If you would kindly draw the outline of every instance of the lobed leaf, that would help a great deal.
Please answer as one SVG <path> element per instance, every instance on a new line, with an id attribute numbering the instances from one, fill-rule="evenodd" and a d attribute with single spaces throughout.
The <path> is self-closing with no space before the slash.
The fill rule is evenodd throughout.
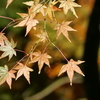
<path id="1" fill-rule="evenodd" d="M 42 53 L 39 50 L 38 52 L 34 52 L 31 54 L 31 57 L 32 55 L 36 57 L 33 57 L 33 59 L 31 59 L 30 63 L 34 63 L 38 61 L 39 72 L 38 73 L 40 74 L 42 68 L 45 62 L 46 65 L 48 65 L 50 67 L 49 61 L 48 58 L 51 58 L 51 56 L 46 53 Z M 31 58 L 32 58 L 32 57 Z"/>
<path id="2" fill-rule="evenodd" d="M 31 73 L 28 73 L 33 71 L 34 70 L 21 63 L 17 63 L 19 64 L 14 68 L 14 70 L 18 70 L 16 80 L 21 76 L 24 75 L 24 76 L 30 85 L 30 78 L 29 74 Z"/>
<path id="3" fill-rule="evenodd" d="M 70 85 L 72 85 L 72 80 L 74 75 L 74 71 L 84 76 L 85 76 L 81 70 L 77 65 L 78 64 L 83 63 L 85 61 L 81 61 L 77 60 L 79 61 L 75 61 L 72 59 L 71 58 L 69 62 L 68 60 L 68 64 L 63 65 L 59 72 L 58 76 L 65 72 L 67 72 L 70 82 Z"/>

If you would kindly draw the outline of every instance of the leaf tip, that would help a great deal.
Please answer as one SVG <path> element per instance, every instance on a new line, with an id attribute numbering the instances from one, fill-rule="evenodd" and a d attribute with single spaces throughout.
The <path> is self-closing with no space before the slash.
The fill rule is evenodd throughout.
<path id="1" fill-rule="evenodd" d="M 40 71 L 37 73 L 40 74 L 42 72 Z"/>
<path id="2" fill-rule="evenodd" d="M 72 82 L 70 82 L 70 86 L 72 86 Z"/>

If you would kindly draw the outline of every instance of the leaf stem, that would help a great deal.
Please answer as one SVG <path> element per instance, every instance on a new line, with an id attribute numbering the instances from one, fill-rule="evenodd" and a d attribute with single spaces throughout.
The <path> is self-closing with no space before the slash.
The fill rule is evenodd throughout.
<path id="1" fill-rule="evenodd" d="M 51 42 L 51 43 L 61 54 L 68 63 L 68 60 L 62 52 L 55 44 Z"/>
<path id="2" fill-rule="evenodd" d="M 47 48 L 50 43 L 51 42 L 47 43 L 47 44 L 44 49 L 42 53 L 44 53 L 45 52 Z"/>
<path id="3" fill-rule="evenodd" d="M 22 58 L 15 64 L 11 70 L 15 68 L 19 62 L 21 62 L 24 58 L 28 56 L 28 54 L 26 55 Z"/>
<path id="4" fill-rule="evenodd" d="M 13 49 L 17 51 L 22 52 L 27 55 L 29 54 L 21 50 L 15 49 Z"/>

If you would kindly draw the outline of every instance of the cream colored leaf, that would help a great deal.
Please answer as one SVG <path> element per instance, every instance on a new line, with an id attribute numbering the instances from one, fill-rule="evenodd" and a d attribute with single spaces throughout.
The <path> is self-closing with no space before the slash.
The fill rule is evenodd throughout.
<path id="1" fill-rule="evenodd" d="M 68 22 L 63 21 L 62 24 L 57 24 L 57 26 L 53 29 L 56 30 L 57 30 L 57 40 L 58 38 L 59 37 L 61 33 L 71 42 L 70 37 L 69 39 L 68 31 L 77 31 L 69 26 L 69 24 L 73 21 L 66 21 Z"/>
<path id="2" fill-rule="evenodd" d="M 42 53 L 39 51 L 37 52 L 33 52 L 33 55 L 36 56 L 32 58 L 34 59 L 31 59 L 30 63 L 34 63 L 38 61 L 38 65 L 39 71 L 38 73 L 40 74 L 42 68 L 44 64 L 44 63 L 50 67 L 49 60 L 47 59 L 52 57 L 46 53 Z M 31 54 L 31 56 L 32 56 L 32 55 Z"/>
<path id="3" fill-rule="evenodd" d="M 17 71 L 12 70 L 8 71 L 8 66 L 6 64 L 4 67 L 0 67 L 0 85 L 4 83 L 4 81 L 5 83 L 6 81 L 9 86 L 11 90 L 12 78 L 16 78 L 15 77 L 14 73 Z"/>
<path id="4" fill-rule="evenodd" d="M 36 30 L 36 27 L 35 27 L 37 23 L 39 23 L 37 20 L 33 19 L 29 19 L 27 23 L 26 22 L 27 29 L 26 27 L 26 32 L 25 37 L 33 27 L 34 30 Z"/>
<path id="5" fill-rule="evenodd" d="M 36 5 L 35 6 L 33 10 L 33 12 L 39 13 L 40 11 L 44 17 L 45 14 L 44 11 L 45 7 L 46 9 L 47 7 L 43 5 L 40 3 Z"/>
<path id="6" fill-rule="evenodd" d="M 6 64 L 4 67 L 0 66 L 0 85 L 4 83 L 6 81 L 8 73 L 8 66 Z"/>
<path id="7" fill-rule="evenodd" d="M 41 34 L 39 34 L 35 35 L 39 38 L 39 41 L 45 43 L 47 40 L 47 32 L 42 30 L 41 29 Z"/>
<path id="8" fill-rule="evenodd" d="M 81 5 L 79 5 L 73 1 L 76 1 L 74 0 L 66 0 L 68 1 L 64 0 L 63 0 L 58 1 L 62 4 L 59 5 L 59 8 L 63 8 L 64 12 L 64 14 L 67 14 L 68 10 L 70 9 L 74 15 L 78 18 L 78 17 L 74 9 L 74 7 L 81 7 Z"/>
<path id="9" fill-rule="evenodd" d="M 46 13 L 46 15 L 48 15 L 52 21 L 53 18 L 53 14 L 52 14 L 54 10 L 53 7 L 54 6 L 48 6 Z"/>
<path id="10" fill-rule="evenodd" d="M 3 58 L 7 56 L 9 57 L 9 61 L 11 59 L 14 54 L 16 57 L 16 51 L 14 49 L 16 45 L 16 43 L 14 43 L 14 42 L 11 38 L 11 42 L 10 42 L 7 40 L 5 40 L 5 45 L 4 46 L 0 46 L 0 51 L 2 51 L 3 52 L 1 56 L 0 57 L 1 58 Z"/>
<path id="11" fill-rule="evenodd" d="M 8 8 L 8 7 L 12 2 L 14 0 L 7 0 L 7 3 L 6 8 Z"/>
<path id="12" fill-rule="evenodd" d="M 24 2 L 22 3 L 29 6 L 33 6 L 34 5 L 34 1 L 26 1 L 28 2 Z"/>
<path id="13" fill-rule="evenodd" d="M 55 0 L 51 1 L 53 0 L 51 0 L 48 5 L 47 9 L 46 10 L 46 14 L 44 15 L 48 15 L 51 20 L 52 20 L 54 16 L 53 15 L 54 11 L 55 11 L 53 7 L 55 7 L 53 6 L 59 2 Z"/>
<path id="14" fill-rule="evenodd" d="M 74 71 L 84 76 L 85 76 L 81 70 L 77 65 L 84 62 L 85 61 L 74 61 L 72 58 L 69 62 L 68 60 L 68 64 L 63 65 L 59 72 L 58 76 L 67 71 L 68 76 L 70 81 L 70 85 L 72 85 L 72 80 L 74 75 Z"/>

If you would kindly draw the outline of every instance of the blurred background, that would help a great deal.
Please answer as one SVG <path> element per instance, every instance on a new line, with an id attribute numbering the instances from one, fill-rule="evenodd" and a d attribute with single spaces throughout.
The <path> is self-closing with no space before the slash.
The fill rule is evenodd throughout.
<path id="1" fill-rule="evenodd" d="M 34 73 L 33 71 L 30 76 L 31 83 L 30 86 L 23 76 L 20 77 L 17 81 L 13 80 L 12 88 L 11 91 L 6 83 L 0 86 L 0 100 L 100 100 L 100 84 L 99 80 L 100 62 L 100 44 L 99 46 L 100 38 L 100 33 L 99 31 L 100 27 L 99 23 L 100 19 L 100 1 L 98 0 L 76 0 L 76 2 L 82 6 L 81 8 L 77 8 L 75 9 L 77 14 L 79 18 L 77 18 L 69 11 L 67 15 L 66 16 L 62 13 L 64 12 L 57 11 L 56 13 L 56 17 L 59 22 L 64 21 L 62 20 L 73 21 L 70 26 L 77 30 L 76 32 L 69 32 L 69 36 L 72 42 L 71 44 L 63 35 L 60 36 L 58 40 L 56 40 L 56 35 L 54 30 L 53 29 L 54 27 L 52 23 L 47 23 L 47 30 L 51 40 L 56 44 L 68 59 L 72 58 L 75 60 L 85 60 L 84 64 L 79 65 L 85 75 L 85 78 L 80 75 L 76 73 L 75 74 L 73 81 L 73 85 L 71 87 L 69 84 L 69 80 L 66 73 L 58 77 L 57 74 L 58 76 L 59 71 L 63 64 L 67 63 L 66 62 L 62 56 L 56 48 L 50 45 L 47 50 L 47 53 L 53 57 L 50 61 L 51 68 L 49 68 L 45 65 L 42 70 L 40 75 L 39 73 L 38 75 L 38 67 L 36 62 L 32 67 L 34 69 Z M 26 28 L 14 28 L 13 25 L 9 27 L 4 31 L 4 32 L 9 39 L 12 37 L 14 41 L 18 42 L 17 47 L 17 49 L 24 50 L 27 52 L 29 51 L 31 47 L 37 39 L 36 34 L 38 34 L 39 30 L 35 30 L 37 31 L 31 30 L 29 34 L 26 38 L 25 36 Z M 16 12 L 23 13 L 27 13 L 27 6 L 22 4 L 22 2 L 28 1 L 26 0 L 14 0 L 11 4 L 7 9 L 5 9 L 7 0 L 1 0 L 0 3 L 0 16 L 4 16 L 13 18 L 14 19 L 19 18 L 21 17 L 16 14 Z M 19 52 L 17 52 L 17 57 L 13 57 L 8 63 L 8 58 L 4 58 L 0 60 L 0 66 L 2 66 L 6 64 L 9 66 L 9 69 L 16 64 L 16 62 L 24 56 L 24 54 Z M 10 21 L 10 20 L 2 18 L 0 18 L 0 32 Z M 42 43 L 36 48 L 40 50 L 43 49 L 44 45 Z M 41 22 L 38 27 L 40 28 L 43 27 Z M 40 17 L 42 18 L 42 16 L 38 14 L 37 18 Z"/>

